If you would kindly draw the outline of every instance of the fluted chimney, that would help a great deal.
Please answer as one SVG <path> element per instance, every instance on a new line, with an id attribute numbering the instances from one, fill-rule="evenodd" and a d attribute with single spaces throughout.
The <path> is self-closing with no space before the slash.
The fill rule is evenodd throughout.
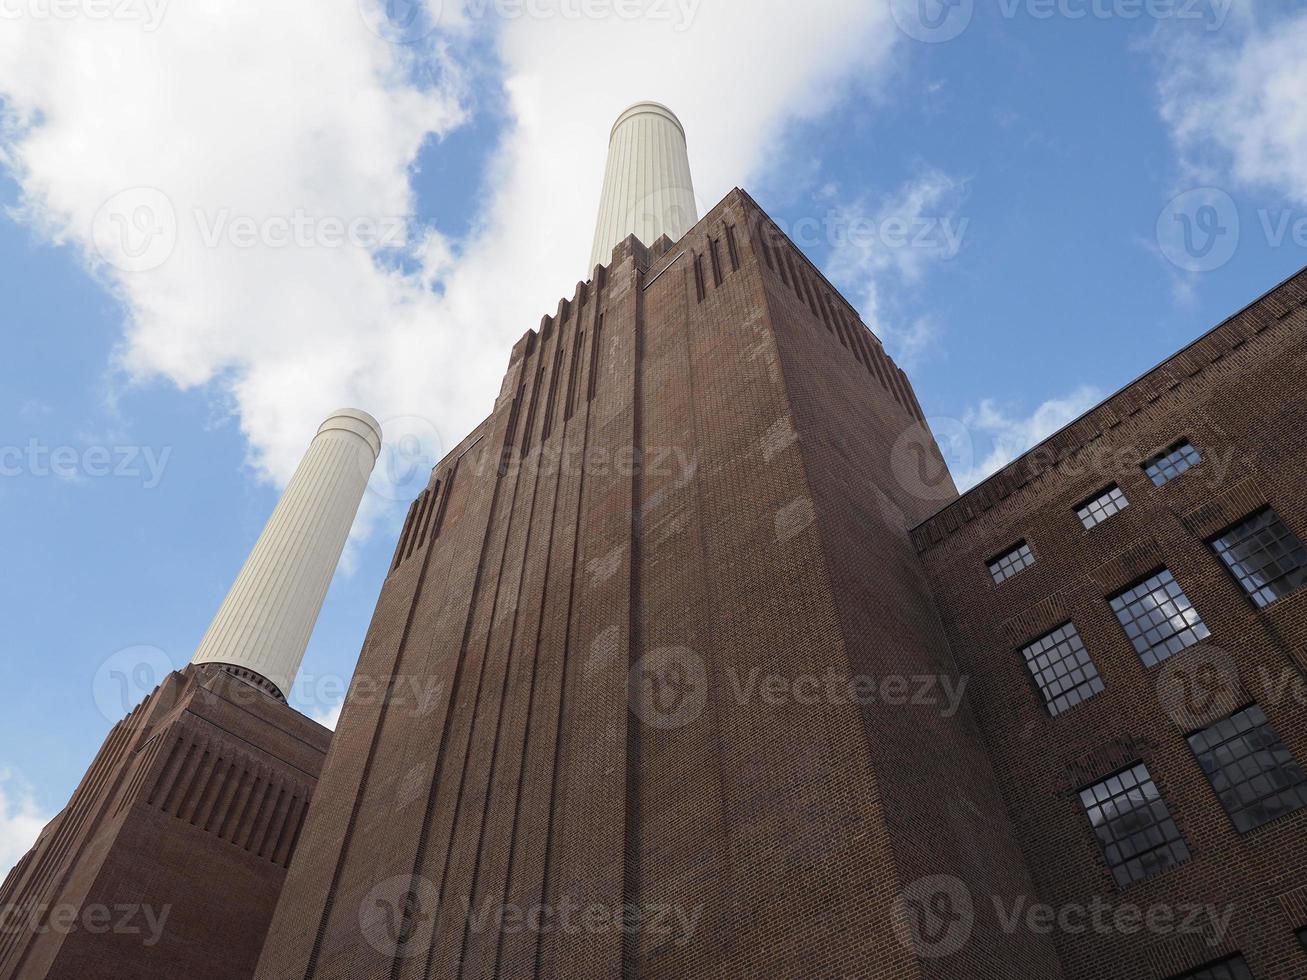
<path id="1" fill-rule="evenodd" d="M 654 102 L 640 102 L 623 112 L 613 127 L 590 269 L 610 262 L 613 248 L 633 234 L 646 246 L 652 246 L 664 233 L 676 242 L 698 222 L 698 211 L 693 187 L 684 128 L 671 109 Z"/>
<path id="2" fill-rule="evenodd" d="M 290 692 L 372 470 L 381 450 L 382 434 L 379 424 L 369 414 L 352 408 L 336 411 L 322 424 L 200 644 L 192 663 L 226 665 L 283 698 Z"/>

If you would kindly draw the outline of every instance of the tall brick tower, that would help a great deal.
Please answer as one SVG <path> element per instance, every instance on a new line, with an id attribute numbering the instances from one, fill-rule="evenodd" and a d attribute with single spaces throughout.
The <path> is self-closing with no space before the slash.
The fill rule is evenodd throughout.
<path id="1" fill-rule="evenodd" d="M 957 496 L 909 383 L 855 311 L 745 193 L 736 189 L 676 240 L 625 237 L 589 278 L 515 345 L 493 413 L 439 463 L 409 513 L 256 975 L 262 980 L 733 978 L 1060 978 L 1049 940 L 1001 931 L 992 907 L 948 908 L 921 882 L 961 882 L 957 903 L 971 893 L 1016 898 L 1033 890 L 908 530 Z M 418 703 L 405 693 L 434 678 L 444 697 Z M 976 921 L 946 957 L 952 918 Z M 924 913 L 944 934 L 917 942 Z"/>
<path id="2" fill-rule="evenodd" d="M 158 687 L 113 728 L 71 799 L 0 886 L 0 977 L 28 980 L 162 980 L 245 980 L 254 969 L 332 734 L 288 706 L 286 700 L 380 447 L 381 429 L 366 413 L 346 408 L 324 421 L 189 666 L 164 677 Z"/>

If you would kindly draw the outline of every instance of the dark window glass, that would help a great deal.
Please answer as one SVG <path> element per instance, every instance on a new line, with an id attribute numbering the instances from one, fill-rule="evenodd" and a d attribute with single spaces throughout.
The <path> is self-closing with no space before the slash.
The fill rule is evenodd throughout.
<path id="1" fill-rule="evenodd" d="M 1244 958 L 1240 955 L 1236 955 L 1191 972 L 1171 978 L 1174 980 L 1256 980 Z"/>
<path id="2" fill-rule="evenodd" d="M 1145 765 L 1141 763 L 1081 791 L 1080 796 L 1102 850 L 1105 859 L 1119 886 L 1124 887 L 1188 860 L 1190 853 L 1182 836 Z"/>
<path id="3" fill-rule="evenodd" d="M 1112 516 L 1129 506 L 1129 502 L 1119 486 L 1114 485 L 1097 497 L 1087 502 L 1077 509 L 1077 515 L 1086 529 L 1090 529 L 1105 521 Z"/>
<path id="4" fill-rule="evenodd" d="M 1188 737 L 1189 744 L 1235 826 L 1242 834 L 1307 805 L 1307 777 L 1260 708 L 1255 705 Z"/>
<path id="5" fill-rule="evenodd" d="M 995 583 L 1000 583 L 1013 576 L 1033 564 L 1035 560 L 1033 553 L 1026 542 L 1022 542 L 1011 551 L 1004 555 L 989 562 L 988 566 Z"/>
<path id="6" fill-rule="evenodd" d="M 1266 509 L 1238 524 L 1212 542 L 1212 547 L 1258 606 L 1263 607 L 1307 584 L 1307 549 L 1272 509 Z"/>
<path id="7" fill-rule="evenodd" d="M 1165 570 L 1110 600 L 1112 607 L 1145 666 L 1151 667 L 1211 634 L 1205 623 L 1169 570 Z"/>
<path id="8" fill-rule="evenodd" d="M 1043 695 L 1050 714 L 1054 716 L 1104 690 L 1104 684 L 1074 624 L 1068 623 L 1022 649 L 1023 656 Z"/>
<path id="9" fill-rule="evenodd" d="M 1304 928 L 1297 931 L 1296 935 L 1304 950 L 1307 951 L 1307 927 Z"/>
<path id="10" fill-rule="evenodd" d="M 1202 462 L 1201 454 L 1187 441 L 1182 441 L 1153 459 L 1146 462 L 1143 467 L 1146 473 L 1159 488 L 1186 471 Z"/>

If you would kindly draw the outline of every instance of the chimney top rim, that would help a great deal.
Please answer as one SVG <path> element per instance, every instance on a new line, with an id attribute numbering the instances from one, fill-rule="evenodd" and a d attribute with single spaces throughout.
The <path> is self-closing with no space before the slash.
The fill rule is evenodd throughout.
<path id="1" fill-rule="evenodd" d="M 656 115 L 666 119 L 674 124 L 680 132 L 683 139 L 687 137 L 684 126 L 675 113 L 670 108 L 663 104 L 652 100 L 644 100 L 631 104 L 619 115 L 610 132 L 610 142 L 617 131 L 622 125 L 636 116 L 646 114 Z"/>

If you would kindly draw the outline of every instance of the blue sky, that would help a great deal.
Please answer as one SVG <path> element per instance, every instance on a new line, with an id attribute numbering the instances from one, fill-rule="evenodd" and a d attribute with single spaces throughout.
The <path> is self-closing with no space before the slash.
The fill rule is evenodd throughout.
<path id="1" fill-rule="evenodd" d="M 403 513 L 430 463 L 488 411 L 512 342 L 584 277 L 609 123 L 627 103 L 645 97 L 668 102 L 686 121 L 699 194 L 708 207 L 735 183 L 746 187 L 838 282 L 911 373 L 926 412 L 959 437 L 949 452 L 961 479 L 973 481 L 1307 264 L 1307 15 L 1299 8 L 1225 0 L 953 0 L 829 0 L 819 3 L 636 0 L 641 16 L 618 16 L 604 0 L 446 3 L 399 37 L 365 0 L 318 3 L 138 4 L 135 19 L 50 18 L 37 0 L 21 0 L 0 23 L 0 316 L 7 354 L 0 362 L 0 527 L 8 559 L 0 569 L 4 633 L 0 670 L 0 869 L 9 866 L 68 797 L 109 728 L 166 666 L 186 663 L 321 416 L 350 402 L 381 416 L 393 444 L 420 445 L 419 459 L 384 459 L 313 638 L 294 700 L 305 712 L 329 718 L 352 671 Z M 173 248 L 148 268 L 131 268 L 102 238 L 105 208 L 140 202 L 140 188 L 164 195 L 175 223 Z M 331 243 L 322 221 L 363 217 L 403 237 Z M 266 219 L 301 213 L 314 225 L 305 241 L 279 245 Z M 255 219 L 250 242 L 227 230 L 242 216 Z"/>

